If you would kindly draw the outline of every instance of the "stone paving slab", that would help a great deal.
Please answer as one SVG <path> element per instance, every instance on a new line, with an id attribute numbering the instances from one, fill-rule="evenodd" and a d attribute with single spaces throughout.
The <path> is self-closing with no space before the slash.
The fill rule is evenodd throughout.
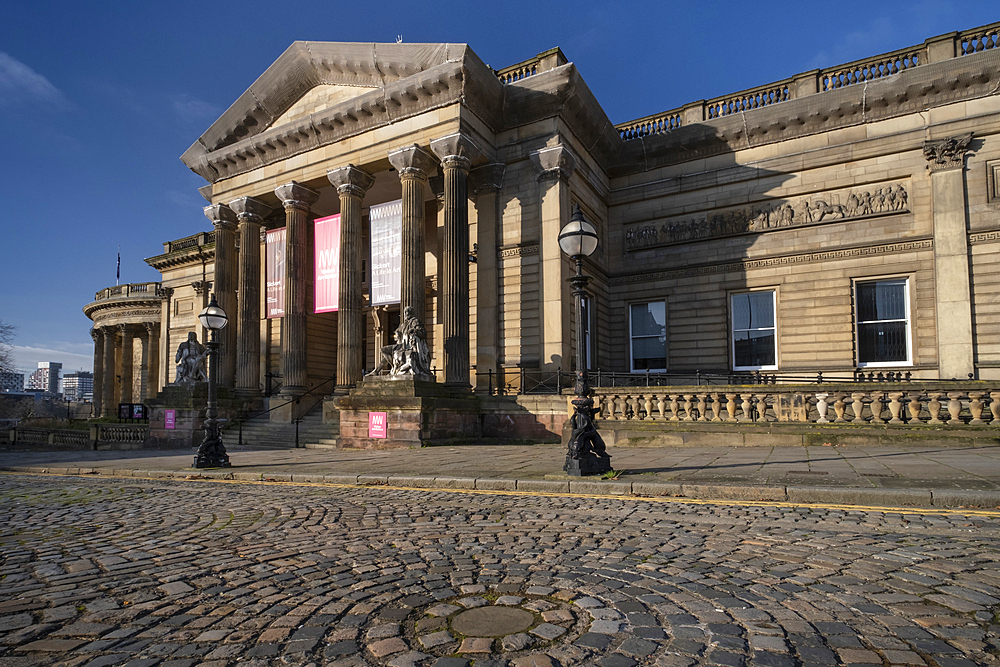
<path id="1" fill-rule="evenodd" d="M 1000 666 L 1000 511 L 887 509 L 650 499 L 631 496 L 535 495 L 455 489 L 407 489 L 389 486 L 353 486 L 132 477 L 31 475 L 0 474 L 0 666 L 262 667 L 296 665 L 375 667 L 471 665 L 482 667 L 684 666 L 919 665 L 923 667 Z"/>
<path id="2" fill-rule="evenodd" d="M 593 495 L 633 495 L 742 500 L 832 503 L 850 505 L 1000 508 L 1000 447 L 892 447 L 888 446 L 740 447 L 612 447 L 612 464 L 622 474 L 614 480 L 567 477 L 561 470 L 565 452 L 560 445 L 470 446 L 396 450 L 263 450 L 229 447 L 233 468 L 225 470 L 193 470 L 191 451 L 134 451 L 54 452 L 0 451 L 0 470 L 167 478 L 180 477 L 430 488 L 513 490 L 529 493 L 579 493 Z"/>

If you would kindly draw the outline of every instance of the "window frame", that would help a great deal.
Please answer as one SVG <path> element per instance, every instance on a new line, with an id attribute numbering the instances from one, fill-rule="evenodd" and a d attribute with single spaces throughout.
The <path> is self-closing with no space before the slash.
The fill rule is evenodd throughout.
<path id="1" fill-rule="evenodd" d="M 778 288 L 776 286 L 732 291 L 727 294 L 727 303 L 729 314 L 730 364 L 733 371 L 777 370 L 779 366 L 778 323 Z M 738 331 L 750 331 L 773 330 L 774 348 L 774 364 L 764 365 L 751 365 L 741 366 L 737 365 L 735 315 L 734 316 L 733 297 L 748 294 L 759 294 L 762 293 L 771 293 L 773 320 L 771 328 L 739 329 Z"/>
<path id="2" fill-rule="evenodd" d="M 666 299 L 653 299 L 651 300 L 639 301 L 627 303 L 627 313 L 629 336 L 629 372 L 638 374 L 667 372 L 669 363 L 667 352 L 668 347 L 667 324 L 669 320 Z M 663 353 L 664 367 L 660 368 L 636 369 L 634 364 L 635 360 L 633 345 L 633 341 L 637 338 L 647 339 L 652 338 L 657 338 L 660 336 L 647 335 L 634 336 L 632 330 L 632 308 L 636 306 L 647 306 L 655 303 L 662 304 L 664 315 Z"/>
<path id="3" fill-rule="evenodd" d="M 910 275 L 889 275 L 858 278 L 852 279 L 852 288 L 854 331 L 856 366 L 860 368 L 877 368 L 912 367 L 914 363 L 914 354 L 912 340 L 912 280 Z M 906 361 L 871 361 L 865 362 L 860 359 L 861 353 L 861 336 L 860 329 L 862 324 L 870 324 L 882 322 L 895 322 L 901 321 L 905 322 Z M 861 321 L 859 311 L 858 286 L 863 283 L 902 282 L 903 286 L 905 320 L 871 320 Z"/>

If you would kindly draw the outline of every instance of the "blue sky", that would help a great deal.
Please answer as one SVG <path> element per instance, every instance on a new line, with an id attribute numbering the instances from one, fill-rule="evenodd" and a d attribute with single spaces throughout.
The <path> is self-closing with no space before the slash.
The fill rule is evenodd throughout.
<path id="1" fill-rule="evenodd" d="M 814 68 L 827 67 L 919 43 L 931 36 L 1000 21 L 995 4 L 981 0 L 894 2 L 699 2 L 524 2 L 373 2 L 353 3 L 230 1 L 117 2 L 37 0 L 6 4 L 0 26 L 0 193 L 3 203 L 0 257 L 0 320 L 18 327 L 15 351 L 20 369 L 32 370 L 41 360 L 63 362 L 65 371 L 91 370 L 93 345 L 82 307 L 101 289 L 115 284 L 116 253 L 121 244 L 121 283 L 159 280 L 142 259 L 162 253 L 162 242 L 210 229 L 197 188 L 206 183 L 180 163 L 179 156 L 294 40 L 388 42 L 466 42 L 487 63 L 499 69 L 557 45 L 574 62 L 613 122 L 621 122 L 777 80 Z"/>

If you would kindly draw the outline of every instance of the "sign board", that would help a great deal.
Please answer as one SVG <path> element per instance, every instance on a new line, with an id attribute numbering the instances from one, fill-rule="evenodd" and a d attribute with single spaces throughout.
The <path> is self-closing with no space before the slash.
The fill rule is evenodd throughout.
<path id="1" fill-rule="evenodd" d="M 265 265 L 266 299 L 265 304 L 266 318 L 281 318 L 284 314 L 284 285 L 286 228 L 267 230 L 265 244 Z"/>
<path id="2" fill-rule="evenodd" d="M 315 282 L 314 313 L 338 311 L 339 300 L 340 214 L 322 218 L 314 220 Z"/>
<path id="3" fill-rule="evenodd" d="M 121 420 L 146 420 L 148 415 L 147 410 L 147 406 L 143 404 L 125 403 L 121 403 L 118 407 L 118 418 Z"/>
<path id="4" fill-rule="evenodd" d="M 402 217 L 402 199 L 371 207 L 369 219 L 370 229 L 371 267 L 371 306 L 400 303 L 401 285 Z"/>
<path id="5" fill-rule="evenodd" d="M 176 429 L 176 409 L 166 409 L 164 415 L 164 428 L 171 430 Z"/>
<path id="6" fill-rule="evenodd" d="M 808 403 L 802 394 L 778 394 L 774 407 L 779 422 L 804 422 L 808 421 L 807 415 Z"/>
<path id="7" fill-rule="evenodd" d="M 369 438 L 387 438 L 387 412 L 369 412 Z"/>

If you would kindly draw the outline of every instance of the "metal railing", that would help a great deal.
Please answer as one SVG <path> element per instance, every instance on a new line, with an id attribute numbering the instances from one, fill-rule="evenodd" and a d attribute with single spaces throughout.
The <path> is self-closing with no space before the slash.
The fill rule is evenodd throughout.
<path id="1" fill-rule="evenodd" d="M 293 404 L 298 404 L 305 398 L 325 386 L 336 381 L 336 377 L 331 377 L 300 395 L 285 402 L 267 409 L 248 414 L 242 410 L 240 415 L 236 420 L 236 428 L 238 428 L 238 445 L 243 447 L 243 427 L 246 422 L 268 414 L 278 409 Z M 299 441 L 299 426 L 302 416 L 291 420 L 295 425 L 295 448 L 300 448 Z M 303 416 L 316 407 L 325 397 L 320 397 L 315 403 L 302 413 Z M 224 428 L 229 429 L 233 428 L 233 423 L 229 422 Z"/>

